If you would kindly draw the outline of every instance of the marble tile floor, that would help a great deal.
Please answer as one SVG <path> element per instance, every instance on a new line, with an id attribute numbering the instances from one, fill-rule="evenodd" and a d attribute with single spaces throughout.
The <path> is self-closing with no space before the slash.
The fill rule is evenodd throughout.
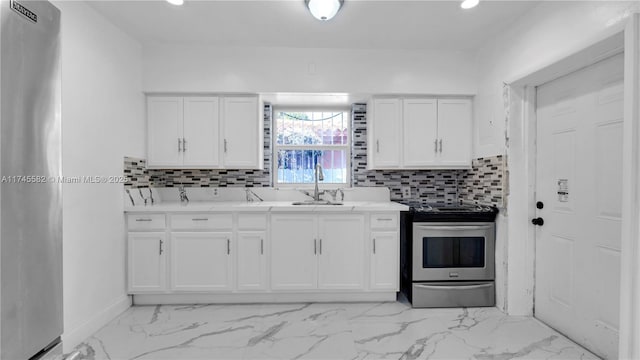
<path id="1" fill-rule="evenodd" d="M 282 359 L 494 359 L 598 359 L 594 355 L 533 318 L 508 316 L 494 308 L 414 309 L 404 302 L 380 303 L 317 303 L 283 304 L 154 306 L 134 306 L 82 343 L 67 357 L 74 360 L 87 359 Z"/>

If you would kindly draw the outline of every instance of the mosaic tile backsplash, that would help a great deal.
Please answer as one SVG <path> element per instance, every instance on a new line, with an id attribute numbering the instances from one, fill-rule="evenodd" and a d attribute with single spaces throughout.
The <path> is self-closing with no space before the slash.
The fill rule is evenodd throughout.
<path id="1" fill-rule="evenodd" d="M 471 170 L 406 170 L 394 171 L 366 170 L 367 159 L 366 104 L 354 104 L 352 114 L 352 147 L 351 172 L 352 186 L 384 186 L 390 188 L 392 200 L 402 200 L 401 187 L 410 186 L 412 198 L 419 198 L 429 202 L 450 203 L 461 201 L 489 204 L 504 207 L 504 185 L 506 162 L 502 155 L 477 159 L 473 159 Z M 193 187 L 272 187 L 271 166 L 271 107 L 266 104 L 264 123 L 264 170 L 164 170 L 146 169 L 146 160 L 126 157 L 124 161 L 124 174 L 131 179 L 125 184 L 126 187 L 173 187 L 181 184 Z"/>

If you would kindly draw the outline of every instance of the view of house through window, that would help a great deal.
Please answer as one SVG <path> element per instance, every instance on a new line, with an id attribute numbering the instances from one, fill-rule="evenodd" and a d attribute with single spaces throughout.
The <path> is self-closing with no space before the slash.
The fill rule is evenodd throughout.
<path id="1" fill-rule="evenodd" d="M 314 184 L 314 174 L 316 163 L 323 167 L 324 183 L 346 185 L 349 181 L 349 111 L 291 111 L 275 110 L 273 119 L 274 141 L 274 184 L 280 185 L 291 184 Z"/>

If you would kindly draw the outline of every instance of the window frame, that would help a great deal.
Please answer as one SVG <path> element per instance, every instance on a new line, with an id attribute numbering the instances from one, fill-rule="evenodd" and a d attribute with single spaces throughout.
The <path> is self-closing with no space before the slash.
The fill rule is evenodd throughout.
<path id="1" fill-rule="evenodd" d="M 278 183 L 278 150 L 317 150 L 321 151 L 334 150 L 344 150 L 346 154 L 345 164 L 346 168 L 345 183 L 328 183 L 321 181 L 318 182 L 318 186 L 323 189 L 344 188 L 351 186 L 351 151 L 352 137 L 351 110 L 349 107 L 333 106 L 329 107 L 323 106 L 280 106 L 274 105 L 272 108 L 271 131 L 272 178 L 273 186 L 277 188 L 302 188 L 313 187 L 315 183 Z M 336 113 L 341 112 L 346 114 L 347 140 L 345 144 L 333 145 L 303 144 L 305 145 L 278 145 L 277 140 L 278 132 L 276 124 L 276 119 L 279 112 L 332 112 Z"/>

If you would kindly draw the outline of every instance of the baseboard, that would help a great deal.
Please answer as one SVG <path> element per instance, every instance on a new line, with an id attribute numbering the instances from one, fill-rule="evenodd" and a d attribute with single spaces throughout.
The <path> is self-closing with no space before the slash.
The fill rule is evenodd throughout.
<path id="1" fill-rule="evenodd" d="M 397 295 L 396 291 L 389 291 L 385 292 L 317 293 L 280 293 L 220 294 L 139 294 L 133 295 L 133 301 L 135 305 L 196 304 L 230 304 L 271 303 L 312 302 L 381 302 L 396 301 Z"/>
<path id="2" fill-rule="evenodd" d="M 84 323 L 74 329 L 65 329 L 62 338 L 63 353 L 68 353 L 83 341 L 92 335 L 116 317 L 128 309 L 131 305 L 131 297 L 127 295 L 123 295 L 118 298 L 110 305 Z"/>

